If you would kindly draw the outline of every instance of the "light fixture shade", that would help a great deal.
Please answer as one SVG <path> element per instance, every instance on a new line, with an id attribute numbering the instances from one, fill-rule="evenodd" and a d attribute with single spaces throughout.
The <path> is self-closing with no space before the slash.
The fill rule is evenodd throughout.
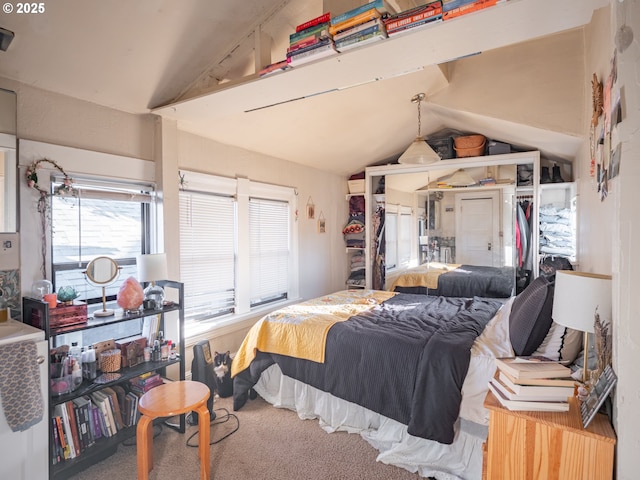
<path id="1" fill-rule="evenodd" d="M 138 273 L 138 281 L 142 283 L 145 282 L 153 282 L 160 280 L 167 279 L 168 274 L 166 254 L 164 253 L 160 253 L 156 254 L 152 254 L 138 255 L 136 260 Z"/>
<path id="2" fill-rule="evenodd" d="M 594 333 L 594 316 L 597 310 L 602 319 L 610 321 L 612 309 L 611 290 L 611 276 L 591 273 L 561 270 L 556 271 L 552 319 L 560 325 L 584 332 Z"/>
<path id="3" fill-rule="evenodd" d="M 427 143 L 422 137 L 416 137 L 404 153 L 398 158 L 398 162 L 404 164 L 430 164 L 440 160 L 439 156 Z"/>

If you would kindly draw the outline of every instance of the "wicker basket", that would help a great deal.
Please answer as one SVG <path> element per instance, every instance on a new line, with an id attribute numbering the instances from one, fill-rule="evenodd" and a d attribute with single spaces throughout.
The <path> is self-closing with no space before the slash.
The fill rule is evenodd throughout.
<path id="1" fill-rule="evenodd" d="M 471 135 L 456 137 L 454 140 L 454 148 L 456 152 L 456 157 L 467 157 L 480 156 L 484 154 L 486 142 L 486 138 L 482 135 L 476 133 L 475 135 Z"/>
<path id="2" fill-rule="evenodd" d="M 100 355 L 101 363 L 101 370 L 104 372 L 116 372 L 120 370 L 121 366 L 121 350 L 117 349 L 103 351 Z"/>

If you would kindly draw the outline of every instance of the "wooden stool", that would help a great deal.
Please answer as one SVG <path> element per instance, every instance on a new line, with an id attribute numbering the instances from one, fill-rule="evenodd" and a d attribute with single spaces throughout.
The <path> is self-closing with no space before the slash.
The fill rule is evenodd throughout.
<path id="1" fill-rule="evenodd" d="M 202 383 L 194 381 L 178 381 L 158 386 L 145 393 L 139 400 L 138 409 L 142 415 L 137 425 L 137 448 L 138 480 L 147 480 L 149 473 L 153 467 L 153 419 L 163 417 L 170 417 L 192 411 L 198 412 L 199 443 L 200 475 L 201 480 L 209 480 L 210 470 L 210 413 L 207 406 L 207 401 L 210 395 L 209 387 Z"/>

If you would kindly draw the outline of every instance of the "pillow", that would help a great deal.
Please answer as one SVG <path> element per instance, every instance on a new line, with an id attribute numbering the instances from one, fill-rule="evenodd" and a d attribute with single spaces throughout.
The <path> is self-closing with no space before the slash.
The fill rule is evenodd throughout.
<path id="1" fill-rule="evenodd" d="M 567 365 L 573 363 L 581 352 L 583 340 L 583 332 L 562 326 L 553 322 L 545 338 L 533 355 L 540 355 Z"/>
<path id="2" fill-rule="evenodd" d="M 554 280 L 541 275 L 532 282 L 514 299 L 510 315 L 510 340 L 516 356 L 531 356 L 544 340 L 551 326 L 554 286 Z"/>

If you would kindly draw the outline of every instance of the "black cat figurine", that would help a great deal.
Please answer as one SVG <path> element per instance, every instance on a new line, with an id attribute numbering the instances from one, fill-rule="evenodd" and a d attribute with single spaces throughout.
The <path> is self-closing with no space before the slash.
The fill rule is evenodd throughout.
<path id="1" fill-rule="evenodd" d="M 233 395 L 233 381 L 231 377 L 231 361 L 230 352 L 228 351 L 224 353 L 214 352 L 214 378 L 215 390 L 219 397 L 224 398 L 229 397 Z"/>

